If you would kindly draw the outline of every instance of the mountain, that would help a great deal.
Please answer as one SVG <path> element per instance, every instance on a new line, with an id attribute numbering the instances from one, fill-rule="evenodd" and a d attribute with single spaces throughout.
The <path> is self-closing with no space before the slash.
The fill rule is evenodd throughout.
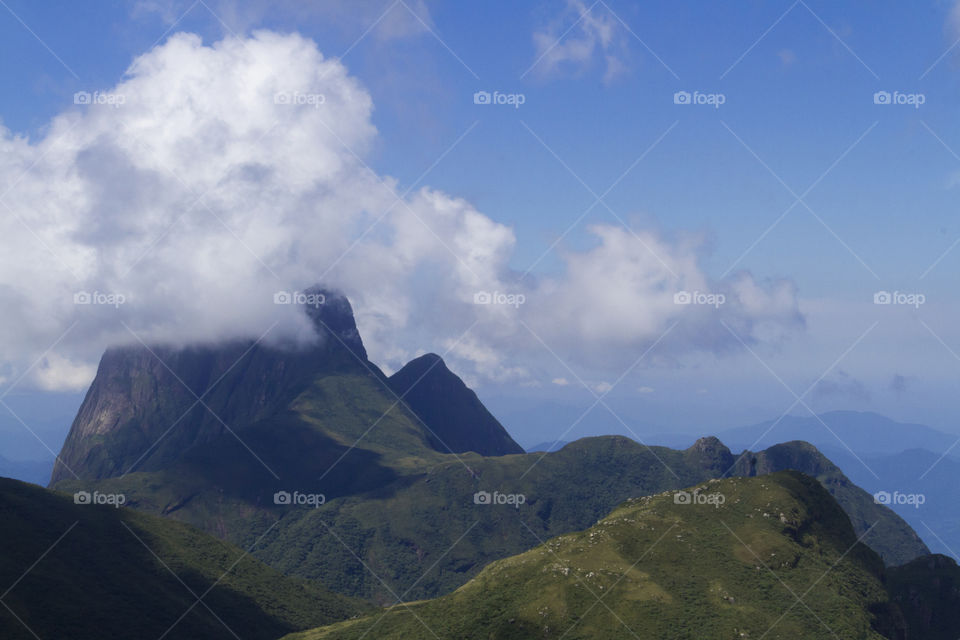
<path id="1" fill-rule="evenodd" d="M 238 548 L 181 523 L 114 506 L 75 503 L 75 497 L 51 492 L 36 486 L 0 478 L 0 538 L 5 543 L 0 566 L 0 583 L 6 587 L 0 612 L 0 637 L 11 640 L 36 638 L 107 639 L 136 638 L 213 638 L 241 634 L 245 638 L 273 639 L 290 632 L 350 617 L 365 610 L 367 606 L 330 592 L 314 583 L 281 575 Z"/>
<path id="2" fill-rule="evenodd" d="M 307 307 L 318 333 L 318 343 L 310 348 L 284 349 L 242 340 L 222 344 L 181 347 L 137 345 L 110 349 L 103 355 L 95 378 L 74 421 L 52 475 L 51 484 L 75 475 L 88 480 L 121 475 L 134 470 L 161 469 L 180 457 L 183 451 L 210 441 L 230 431 L 236 432 L 283 410 L 323 371 L 361 372 L 365 356 L 347 299 L 333 292 L 317 289 L 328 301 L 317 310 Z"/>
<path id="3" fill-rule="evenodd" d="M 637 638 L 641 640 L 759 638 L 837 638 L 882 639 L 878 630 L 894 626 L 897 621 L 883 585 L 883 564 L 869 548 L 859 543 L 846 515 L 817 481 L 796 472 L 781 472 L 761 478 L 739 478 L 705 482 L 680 493 L 673 491 L 627 501 L 589 529 L 552 538 L 519 555 L 494 562 L 457 591 L 436 600 L 399 605 L 366 617 L 291 636 L 287 640 L 433 637 L 440 640 Z"/>
<path id="4" fill-rule="evenodd" d="M 800 440 L 809 442 L 831 457 L 837 453 L 849 455 L 851 450 L 859 457 L 898 453 L 909 449 L 920 448 L 942 453 L 956 443 L 957 437 L 923 425 L 900 423 L 875 413 L 851 411 L 833 411 L 814 417 L 787 416 L 778 421 L 769 421 L 754 425 L 721 431 L 718 436 L 734 450 L 751 449 L 770 446 L 782 442 Z"/>
<path id="5" fill-rule="evenodd" d="M 891 564 L 903 563 L 928 551 L 918 537 L 897 515 L 854 486 L 816 450 L 790 453 L 801 445 L 736 458 L 717 438 L 703 438 L 686 450 L 648 447 L 619 436 L 582 439 L 554 453 L 483 456 L 470 449 L 502 453 L 514 441 L 436 356 L 426 356 L 389 379 L 367 359 L 347 299 L 327 291 L 327 306 L 310 310 L 323 341 L 301 353 L 248 343 L 161 350 L 142 347 L 107 353 L 64 446 L 65 471 L 55 475 L 55 488 L 69 492 L 82 490 L 124 494 L 133 508 L 185 522 L 246 549 L 270 527 L 272 532 L 253 551 L 257 558 L 291 575 L 317 580 L 336 591 L 386 604 L 397 591 L 422 599 L 447 593 L 464 584 L 489 562 L 528 550 L 540 540 L 588 527 L 626 499 L 678 488 L 733 473 L 751 475 L 792 468 L 817 476 L 851 515 L 856 531 Z M 486 496 L 523 496 L 521 504 L 481 503 Z M 429 393 L 418 393 L 420 380 L 430 382 Z M 204 401 L 200 407 L 181 379 Z"/>
<path id="6" fill-rule="evenodd" d="M 525 453 L 480 401 L 475 392 L 468 388 L 461 379 L 449 370 L 441 358 L 435 354 L 427 354 L 411 361 L 389 379 L 390 386 L 394 391 L 429 429 L 433 447 L 439 451 L 449 451 L 460 453 L 471 451 L 487 456 Z"/>
<path id="7" fill-rule="evenodd" d="M 109 349 L 102 358 L 96 376 L 73 423 L 52 476 L 51 485 L 74 478 L 85 480 L 121 477 L 134 471 L 162 471 L 211 450 L 211 442 L 233 439 L 248 449 L 244 462 L 256 461 L 257 453 L 246 441 L 271 431 L 300 430 L 298 444 L 325 450 L 302 471 L 309 473 L 328 455 L 346 453 L 361 438 L 366 446 L 390 455 L 430 451 L 459 452 L 475 449 L 488 454 L 523 452 L 474 395 L 436 356 L 425 356 L 410 363 L 389 380 L 366 356 L 348 299 L 337 292 L 316 288 L 310 291 L 324 295 L 325 304 L 306 308 L 318 333 L 318 343 L 307 348 L 289 349 L 246 341 L 182 347 L 140 345 Z M 429 403 L 430 393 L 444 394 Z M 368 419 L 373 407 L 383 407 Z M 376 422 L 388 412 L 390 419 Z"/>

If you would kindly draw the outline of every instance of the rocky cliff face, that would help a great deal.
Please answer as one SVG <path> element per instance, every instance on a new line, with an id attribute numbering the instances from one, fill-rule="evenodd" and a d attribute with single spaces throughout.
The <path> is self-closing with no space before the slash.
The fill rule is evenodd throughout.
<path id="1" fill-rule="evenodd" d="M 248 341 L 180 347 L 138 345 L 110 349 L 103 355 L 95 378 L 74 421 L 52 475 L 51 484 L 70 478 L 92 479 L 119 476 L 131 471 L 161 468 L 190 448 L 232 431 L 237 432 L 260 419 L 282 410 L 309 385 L 316 373 L 337 369 L 367 374 L 366 353 L 358 333 L 350 304 L 342 294 L 315 288 L 327 298 L 323 306 L 306 308 L 318 331 L 318 344 L 297 350 L 269 346 Z"/>

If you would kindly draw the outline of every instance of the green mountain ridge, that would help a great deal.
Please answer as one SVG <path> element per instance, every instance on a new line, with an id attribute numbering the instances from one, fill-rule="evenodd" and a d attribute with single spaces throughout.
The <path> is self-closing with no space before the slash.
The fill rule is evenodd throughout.
<path id="1" fill-rule="evenodd" d="M 712 480 L 691 488 L 689 493 L 668 492 L 629 500 L 590 528 L 551 539 L 519 555 L 494 562 L 455 592 L 432 601 L 401 604 L 366 617 L 291 636 L 287 640 L 436 637 L 440 640 L 649 638 L 653 639 L 808 638 L 880 639 L 880 629 L 898 626 L 899 618 L 883 586 L 883 562 L 858 540 L 845 514 L 818 482 L 797 472 L 779 472 L 764 477 Z M 713 503 L 678 502 L 678 496 L 713 496 Z"/>

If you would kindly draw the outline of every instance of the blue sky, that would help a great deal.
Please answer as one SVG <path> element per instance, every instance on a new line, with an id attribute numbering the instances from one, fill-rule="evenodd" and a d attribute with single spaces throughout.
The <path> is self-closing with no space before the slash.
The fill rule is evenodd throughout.
<path id="1" fill-rule="evenodd" d="M 515 237 L 503 282 L 527 273 L 521 287 L 566 277 L 571 256 L 588 255 L 604 242 L 587 227 L 598 224 L 654 234 L 672 247 L 695 239 L 699 272 L 707 282 L 721 283 L 745 269 L 757 283 L 780 280 L 791 282 L 804 321 L 773 340 L 755 336 L 747 350 L 729 339 L 658 360 L 656 352 L 610 393 L 619 413 L 653 431 L 725 426 L 777 417 L 804 390 L 827 371 L 807 399 L 814 410 L 858 407 L 955 431 L 960 344 L 955 277 L 960 260 L 956 202 L 960 181 L 960 58 L 958 13 L 952 3 L 747 3 L 735 9 L 715 3 L 540 2 L 328 2 L 308 11 L 293 3 L 156 1 L 86 5 L 5 0 L 0 10 L 0 117 L 10 136 L 44 140 L 56 115 L 74 110 L 73 93 L 114 88 L 133 60 L 180 32 L 200 34 L 204 45 L 265 29 L 308 37 L 326 58 L 337 58 L 370 95 L 377 132 L 362 160 L 378 175 L 396 178 L 399 191 L 424 185 L 463 200 Z M 452 348 L 449 357 L 501 416 L 517 415 L 529 404 L 589 406 L 594 392 L 615 381 L 633 359 L 591 361 L 575 354 L 559 329 L 546 349 L 516 357 L 525 379 L 484 374 L 481 358 Z M 459 333 L 452 325 L 444 336 L 419 332 L 408 325 L 396 337 L 403 350 L 381 349 L 383 365 L 420 350 L 443 351 Z M 28 382 L 15 394 L 31 417 L 55 395 L 69 416 L 77 390 L 31 390 Z M 881 290 L 924 294 L 921 308 L 873 305 L 873 294 Z M 474 104 L 477 91 L 523 94 L 521 106 Z M 543 439 L 553 426 L 507 423 L 523 442 Z M 722 106 L 675 104 L 674 94 L 722 94 Z M 874 93 L 921 95 L 922 105 L 875 104 Z M 656 333 L 629 344 L 629 355 L 641 355 Z M 584 421 L 583 432 L 608 428 L 608 420 Z M 695 326 L 685 340 L 712 334 L 714 327 Z M 597 314 L 644 312 L 613 307 Z"/>

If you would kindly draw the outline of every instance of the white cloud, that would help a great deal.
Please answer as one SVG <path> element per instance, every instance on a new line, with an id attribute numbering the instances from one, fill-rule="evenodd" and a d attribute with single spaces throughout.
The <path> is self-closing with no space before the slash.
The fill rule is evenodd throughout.
<path id="1" fill-rule="evenodd" d="M 613 388 L 612 384 L 606 381 L 601 381 L 591 385 L 592 390 L 599 395 L 605 394 Z"/>
<path id="2" fill-rule="evenodd" d="M 33 381 L 39 389 L 50 391 L 82 391 L 88 386 L 97 370 L 91 363 L 75 363 L 55 353 L 51 353 L 44 357 L 35 367 L 33 371 Z"/>
<path id="3" fill-rule="evenodd" d="M 609 81 L 626 71 L 626 30 L 616 17 L 607 8 L 595 5 L 589 6 L 580 0 L 568 0 L 565 9 L 549 24 L 534 32 L 535 62 L 533 69 L 541 75 L 548 76 L 564 70 L 581 73 L 599 61 L 604 66 L 604 81 Z"/>
<path id="4" fill-rule="evenodd" d="M 652 387 L 646 386 L 642 386 L 638 388 L 638 393 L 643 394 L 650 394 L 654 392 L 655 391 Z"/>
<path id="5" fill-rule="evenodd" d="M 562 386 L 567 386 L 570 384 L 568 380 L 566 378 L 560 377 L 559 378 L 555 378 L 551 381 L 553 385 Z"/>
<path id="6" fill-rule="evenodd" d="M 376 141 L 370 94 L 339 62 L 324 57 L 311 40 L 263 31 L 205 46 L 197 35 L 179 34 L 135 60 L 120 83 L 102 93 L 115 103 L 70 107 L 51 122 L 44 136 L 34 141 L 0 128 L 0 184 L 6 185 L 0 216 L 0 305 L 7 311 L 0 339 L 4 376 L 14 379 L 52 345 L 57 345 L 28 380 L 43 389 L 74 389 L 86 383 L 102 350 L 110 344 L 136 342 L 126 326 L 146 341 L 184 343 L 260 335 L 275 322 L 272 337 L 298 337 L 310 331 L 296 307 L 273 304 L 273 292 L 307 287 L 321 279 L 346 291 L 357 310 L 361 332 L 373 358 L 394 369 L 421 349 L 447 348 L 463 375 L 502 381 L 529 381 L 532 360 L 548 357 L 538 339 L 571 352 L 563 357 L 615 366 L 633 359 L 672 324 L 683 320 L 668 351 L 721 350 L 733 344 L 728 332 L 716 329 L 721 316 L 749 341 L 773 339 L 797 325 L 795 291 L 789 283 L 760 284 L 744 273 L 721 285 L 712 285 L 697 265 L 698 244 L 605 225 L 590 227 L 598 245 L 588 251 L 564 253 L 564 271 L 540 282 L 515 283 L 508 267 L 516 241 L 512 230 L 476 210 L 469 202 L 426 187 L 397 202 L 395 179 L 375 174 L 362 160 Z M 722 310 L 676 306 L 671 295 L 679 288 L 706 290 L 721 286 L 730 300 Z M 123 294 L 123 305 L 73 304 L 77 291 Z M 473 304 L 479 290 L 510 294 L 515 304 Z"/>

